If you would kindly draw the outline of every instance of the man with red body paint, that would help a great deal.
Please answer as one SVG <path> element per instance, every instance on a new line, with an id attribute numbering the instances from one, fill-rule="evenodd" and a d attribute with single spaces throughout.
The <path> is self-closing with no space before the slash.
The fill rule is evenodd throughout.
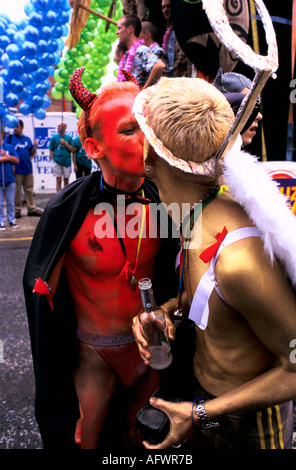
<path id="1" fill-rule="evenodd" d="M 157 238 L 149 238 L 149 224 L 156 224 L 157 220 L 150 216 L 150 204 L 137 204 L 137 213 L 125 217 L 126 226 L 132 218 L 138 217 L 140 225 L 144 213 L 146 236 L 129 238 L 128 234 L 120 240 L 115 234 L 112 238 L 101 237 L 96 229 L 103 215 L 99 210 L 100 202 L 109 202 L 113 208 L 115 219 L 119 225 L 117 206 L 113 199 L 118 194 L 157 201 L 157 194 L 152 182 L 144 181 L 143 152 L 144 136 L 131 110 L 138 88 L 132 82 L 110 84 L 98 95 L 92 95 L 91 102 L 87 105 L 78 125 L 80 139 L 89 157 L 97 163 L 101 171 L 77 181 L 64 190 L 50 202 L 45 212 L 45 219 L 53 215 L 53 219 L 58 226 L 57 206 L 61 206 L 61 217 L 68 218 L 69 211 L 76 224 L 65 242 L 61 227 L 59 232 L 61 247 L 51 268 L 37 270 L 36 265 L 40 264 L 40 254 L 44 248 L 41 241 L 46 235 L 45 224 L 42 219 L 32 244 L 25 273 L 25 288 L 37 384 L 37 399 L 36 414 L 45 447 L 52 447 L 55 434 L 64 433 L 59 442 L 69 442 L 64 447 L 71 445 L 63 429 L 70 420 L 67 436 L 73 436 L 77 417 L 77 397 L 79 402 L 80 416 L 74 439 L 82 448 L 96 449 L 114 394 L 120 390 L 120 407 L 116 416 L 117 428 L 120 424 L 124 432 L 124 447 L 129 446 L 135 435 L 134 423 L 136 414 L 159 385 L 159 374 L 146 366 L 140 358 L 132 333 L 132 318 L 137 315 L 141 307 L 139 291 L 133 288 L 132 278 L 150 277 L 155 280 L 156 259 L 164 242 Z M 73 358 L 70 353 L 61 352 L 68 376 L 67 381 L 61 371 L 60 380 L 65 380 L 62 394 L 67 387 L 71 387 L 71 397 L 75 402 L 69 412 L 71 417 L 63 420 L 59 396 L 54 403 L 44 403 L 47 392 L 43 386 L 42 371 L 46 363 L 51 366 L 50 358 L 38 361 L 42 353 L 37 343 L 43 333 L 46 340 L 50 327 L 52 336 L 56 334 L 49 319 L 48 329 L 38 327 L 36 318 L 44 320 L 44 313 L 41 307 L 32 306 L 32 294 L 39 298 L 37 282 L 34 295 L 29 292 L 29 287 L 38 276 L 37 272 L 43 272 L 40 277 L 49 291 L 46 296 L 53 310 L 47 315 L 58 316 L 58 310 L 64 310 L 59 315 L 56 329 L 60 328 L 68 306 L 63 309 L 59 306 L 66 303 L 64 297 L 71 299 L 72 311 L 69 315 L 69 324 L 76 329 L 76 340 L 67 333 L 67 341 L 71 343 Z M 73 214 L 68 201 L 76 197 L 82 186 L 87 184 L 87 197 L 78 202 L 82 212 L 76 208 L 77 215 Z M 162 280 L 161 295 L 166 295 L 166 277 L 169 281 L 169 265 L 162 262 L 163 273 L 157 267 L 157 271 Z M 46 407 L 54 407 L 58 419 L 53 419 L 49 426 Z M 52 386 L 51 380 L 58 380 L 54 375 L 58 373 L 53 366 L 53 372 L 46 384 Z M 76 86 L 71 92 L 80 105 Z M 110 441 L 114 449 L 118 449 L 119 443 Z M 58 342 L 65 339 L 60 332 Z M 79 87 L 83 86 L 80 79 L 81 72 L 78 78 Z M 59 428 L 57 432 L 52 432 L 52 426 Z M 65 288 L 61 289 L 62 276 Z M 64 331 L 68 330 L 65 319 Z M 169 298 L 163 296 L 162 303 Z M 74 389 L 70 377 L 74 378 Z M 76 318 L 73 323 L 73 310 Z M 75 340 L 77 349 L 72 345 Z M 170 257 L 175 259 L 172 251 Z"/>

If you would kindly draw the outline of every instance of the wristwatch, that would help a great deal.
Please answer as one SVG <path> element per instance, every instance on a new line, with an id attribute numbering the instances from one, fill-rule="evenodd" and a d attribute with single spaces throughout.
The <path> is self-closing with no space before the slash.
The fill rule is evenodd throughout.
<path id="1" fill-rule="evenodd" d="M 199 420 L 200 425 L 201 429 L 208 429 L 210 428 L 219 426 L 219 423 L 217 422 L 211 421 L 208 417 L 205 408 L 205 402 L 204 400 L 200 400 L 197 405 L 196 408 L 196 413 Z"/>

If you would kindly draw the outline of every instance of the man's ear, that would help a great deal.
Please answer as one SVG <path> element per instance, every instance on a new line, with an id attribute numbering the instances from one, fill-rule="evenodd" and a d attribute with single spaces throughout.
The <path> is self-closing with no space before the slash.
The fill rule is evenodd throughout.
<path id="1" fill-rule="evenodd" d="M 104 157 L 104 147 L 102 143 L 93 138 L 89 137 L 84 142 L 84 148 L 86 152 L 89 157 L 90 158 L 94 160 L 98 160 Z"/>

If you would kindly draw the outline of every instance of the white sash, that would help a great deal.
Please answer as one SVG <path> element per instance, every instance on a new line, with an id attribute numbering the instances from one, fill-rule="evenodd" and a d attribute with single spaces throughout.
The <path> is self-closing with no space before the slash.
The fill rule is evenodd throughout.
<path id="1" fill-rule="evenodd" d="M 203 330 L 206 328 L 208 323 L 209 309 L 208 300 L 216 284 L 215 271 L 215 266 L 221 250 L 227 246 L 241 239 L 249 237 L 260 237 L 259 230 L 255 227 L 244 227 L 227 233 L 216 254 L 210 262 L 210 265 L 208 269 L 201 278 L 194 295 L 189 312 L 189 319 L 193 320 L 198 327 Z M 222 298 L 223 298 L 218 289 L 217 291 Z"/>

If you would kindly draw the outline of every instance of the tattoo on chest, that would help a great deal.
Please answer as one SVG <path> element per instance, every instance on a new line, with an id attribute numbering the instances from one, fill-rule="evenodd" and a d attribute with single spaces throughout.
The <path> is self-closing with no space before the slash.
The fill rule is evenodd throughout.
<path id="1" fill-rule="evenodd" d="M 102 252 L 103 252 L 103 248 L 101 244 L 100 244 L 95 236 L 91 239 L 91 237 L 88 238 L 88 242 L 87 244 L 88 248 L 95 252 L 101 251 Z"/>

